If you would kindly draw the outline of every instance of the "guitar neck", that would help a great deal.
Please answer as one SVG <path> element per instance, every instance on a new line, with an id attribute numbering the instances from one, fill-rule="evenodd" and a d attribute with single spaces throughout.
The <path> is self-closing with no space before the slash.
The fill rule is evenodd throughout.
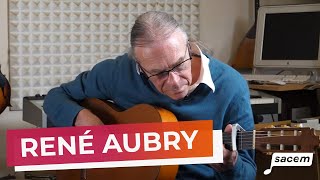
<path id="1" fill-rule="evenodd" d="M 223 142 L 226 148 L 232 150 L 237 150 L 256 149 L 262 152 L 314 152 L 315 148 L 319 147 L 320 140 L 318 136 L 316 136 L 313 129 L 307 128 L 265 128 L 260 131 L 239 131 L 233 134 L 227 133 L 223 133 Z"/>
<path id="2" fill-rule="evenodd" d="M 234 149 L 240 150 L 255 149 L 255 131 L 245 131 L 241 132 L 237 132 L 236 141 L 234 142 L 231 134 L 229 133 L 223 133 L 223 143 L 227 149 L 231 150 Z M 235 149 L 234 145 L 235 143 L 236 147 Z"/>

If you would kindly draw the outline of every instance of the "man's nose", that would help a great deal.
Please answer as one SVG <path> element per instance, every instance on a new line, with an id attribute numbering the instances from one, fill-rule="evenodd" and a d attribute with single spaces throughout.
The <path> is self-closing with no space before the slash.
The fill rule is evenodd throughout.
<path id="1" fill-rule="evenodd" d="M 180 84 L 178 83 L 180 78 L 178 74 L 176 72 L 172 71 L 171 70 L 168 74 L 167 81 L 166 83 L 171 85 L 175 85 Z"/>

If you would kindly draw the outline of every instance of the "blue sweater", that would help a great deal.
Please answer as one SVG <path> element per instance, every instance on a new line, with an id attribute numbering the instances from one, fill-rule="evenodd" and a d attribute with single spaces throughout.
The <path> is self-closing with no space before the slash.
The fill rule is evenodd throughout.
<path id="1" fill-rule="evenodd" d="M 44 109 L 48 117 L 55 126 L 72 126 L 77 113 L 83 108 L 76 103 L 88 97 L 113 100 L 119 106 L 126 109 L 138 104 L 145 103 L 164 108 L 174 113 L 179 120 L 190 120 L 205 119 L 214 120 L 214 129 L 224 129 L 227 124 L 239 123 L 245 130 L 253 130 L 254 126 L 251 107 L 249 97 L 249 90 L 246 82 L 239 73 L 227 65 L 211 58 L 210 60 L 209 67 L 216 90 L 213 92 L 206 84 L 200 84 L 189 96 L 182 100 L 176 101 L 158 92 L 154 86 L 144 76 L 137 73 L 135 62 L 125 54 L 113 60 L 106 60 L 101 62 L 94 66 L 92 70 L 81 73 L 75 80 L 68 83 L 63 84 L 59 87 L 52 89 L 45 98 Z M 238 158 L 234 169 L 221 173 L 216 172 L 213 168 L 208 165 L 180 165 L 176 179 L 244 179 L 246 180 L 255 179 L 256 171 L 256 166 L 254 160 L 254 152 L 251 150 L 240 150 Z"/>

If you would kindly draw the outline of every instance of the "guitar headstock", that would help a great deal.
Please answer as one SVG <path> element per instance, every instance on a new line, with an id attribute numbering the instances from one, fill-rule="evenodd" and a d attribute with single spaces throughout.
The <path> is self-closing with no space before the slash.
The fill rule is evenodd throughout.
<path id="1" fill-rule="evenodd" d="M 314 129 L 308 128 L 307 127 L 303 128 L 282 128 L 277 127 L 273 128 L 264 128 L 258 131 L 256 131 L 255 146 L 256 149 L 262 152 L 314 152 L 315 148 L 319 146 L 320 141 L 319 136 L 316 136 Z"/>

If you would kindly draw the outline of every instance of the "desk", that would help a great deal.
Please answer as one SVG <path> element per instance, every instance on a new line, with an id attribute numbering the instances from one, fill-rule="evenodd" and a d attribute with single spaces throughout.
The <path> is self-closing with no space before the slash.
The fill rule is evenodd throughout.
<path id="1" fill-rule="evenodd" d="M 249 84 L 250 89 L 259 90 L 274 96 L 281 98 L 282 102 L 282 112 L 280 116 L 279 115 L 279 120 L 293 119 L 292 118 L 292 109 L 294 108 L 305 107 L 309 107 L 311 111 L 311 116 L 315 117 L 320 115 L 320 110 L 319 112 L 320 106 L 319 107 L 318 93 L 320 92 L 317 92 L 320 87 L 320 84 L 308 83 L 310 84 L 297 84 L 275 85 L 265 85 Z"/>
<path id="2" fill-rule="evenodd" d="M 313 90 L 319 88 L 320 88 L 320 84 L 308 83 L 304 84 L 293 84 L 277 85 L 261 84 L 263 85 L 253 84 L 249 84 L 249 86 L 251 89 L 260 90 L 279 91 L 284 91 L 301 90 Z"/>
<path id="3" fill-rule="evenodd" d="M 293 84 L 277 85 L 261 84 L 263 85 L 253 84 L 249 84 L 250 89 L 260 90 L 277 91 L 284 91 L 301 90 L 313 90 L 318 89 L 320 88 L 320 84 L 318 83 L 305 83 L 303 84 Z"/>

